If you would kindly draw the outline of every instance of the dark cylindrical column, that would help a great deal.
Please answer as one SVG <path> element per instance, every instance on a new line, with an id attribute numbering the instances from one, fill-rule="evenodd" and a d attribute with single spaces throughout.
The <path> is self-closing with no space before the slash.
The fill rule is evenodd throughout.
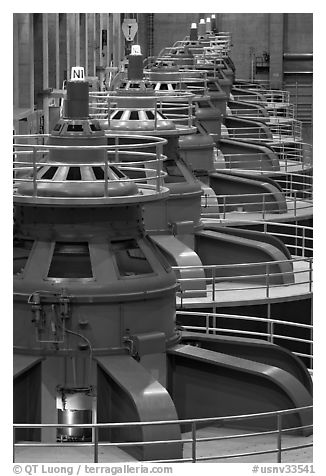
<path id="1" fill-rule="evenodd" d="M 197 41 L 198 39 L 198 31 L 196 22 L 191 24 L 190 33 L 190 41 Z"/>
<path id="2" fill-rule="evenodd" d="M 206 26 L 205 19 L 201 18 L 203 19 L 200 19 L 200 22 L 198 26 L 198 36 L 200 37 L 204 37 L 206 33 Z"/>
<path id="3" fill-rule="evenodd" d="M 143 55 L 139 54 L 135 55 L 130 54 L 128 57 L 129 62 L 128 67 L 128 80 L 142 80 L 143 78 Z"/>
<path id="4" fill-rule="evenodd" d="M 208 17 L 206 19 L 206 33 L 211 33 L 212 29 L 211 28 L 211 19 L 212 18 Z"/>
<path id="5" fill-rule="evenodd" d="M 216 33 L 218 32 L 217 27 L 217 23 L 216 14 L 212 14 L 211 17 L 211 24 L 212 32 Z"/>
<path id="6" fill-rule="evenodd" d="M 67 98 L 66 100 L 64 117 L 72 119 L 88 118 L 89 114 L 89 87 L 88 82 L 84 81 L 67 81 Z"/>

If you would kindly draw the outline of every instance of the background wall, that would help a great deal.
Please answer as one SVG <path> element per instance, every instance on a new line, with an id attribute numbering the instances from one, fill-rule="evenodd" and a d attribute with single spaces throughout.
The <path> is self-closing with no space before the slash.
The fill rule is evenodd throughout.
<path id="1" fill-rule="evenodd" d="M 23 121 L 27 128 L 22 132 L 32 132 L 35 110 L 45 109 L 49 88 L 56 89 L 62 88 L 63 81 L 74 65 L 85 66 L 86 75 L 103 77 L 105 67 L 112 65 L 117 67 L 125 56 L 126 46 L 121 29 L 121 25 L 125 17 L 137 19 L 138 25 L 138 32 L 133 42 L 141 44 L 143 56 L 156 55 L 166 46 L 172 46 L 175 41 L 183 39 L 189 32 L 191 23 L 196 22 L 210 14 L 202 13 L 132 13 L 128 14 L 110 13 L 13 13 L 13 39 L 14 65 L 13 78 L 14 120 Z M 231 32 L 233 45 L 230 55 L 235 64 L 237 78 L 249 79 L 253 78 L 269 80 L 272 88 L 287 89 L 291 92 L 291 101 L 298 106 L 298 119 L 310 124 L 312 120 L 312 60 L 313 38 L 313 15 L 308 13 L 216 13 L 218 30 Z M 51 120 L 45 112 L 44 117 L 45 131 Z M 265 63 L 259 63 L 266 52 L 268 59 Z M 29 124 L 29 117 L 33 118 Z"/>

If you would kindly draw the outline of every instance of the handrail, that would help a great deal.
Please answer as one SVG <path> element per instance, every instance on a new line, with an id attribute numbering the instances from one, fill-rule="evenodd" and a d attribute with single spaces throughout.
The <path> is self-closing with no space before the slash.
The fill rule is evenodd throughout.
<path id="1" fill-rule="evenodd" d="M 276 339 L 308 344 L 312 347 L 313 341 L 312 335 L 313 331 L 313 325 L 277 319 L 270 317 L 262 318 L 264 317 L 249 316 L 234 314 L 230 314 L 211 312 L 202 312 L 183 310 L 177 310 L 175 315 L 184 317 L 190 316 L 204 320 L 205 326 L 198 325 L 192 325 L 182 324 L 181 328 L 185 330 L 197 332 L 201 334 L 233 334 L 254 337 L 260 337 L 265 338 L 270 342 L 274 343 Z M 265 332 L 246 328 L 246 330 L 235 328 L 226 328 L 217 326 L 217 321 L 224 319 L 229 320 L 244 321 L 250 324 L 259 323 L 265 323 L 267 327 Z M 310 338 L 306 338 L 282 334 L 275 332 L 275 325 L 303 329 L 309 331 Z M 295 355 L 307 358 L 310 362 L 310 372 L 312 372 L 312 367 L 313 355 L 300 352 L 293 352 Z"/>
<path id="2" fill-rule="evenodd" d="M 42 144 L 18 143 L 14 143 L 14 197 L 24 197 L 28 198 L 28 195 L 20 195 L 16 184 L 23 182 L 26 183 L 33 183 L 33 198 L 38 197 L 38 184 L 43 183 L 58 184 L 67 182 L 67 180 L 45 179 L 37 177 L 38 172 L 40 167 L 45 166 L 70 167 L 68 166 L 81 167 L 91 167 L 98 166 L 103 167 L 104 175 L 104 179 L 94 180 L 74 180 L 74 183 L 91 184 L 95 183 L 104 185 L 103 189 L 104 197 L 107 198 L 107 187 L 109 183 L 126 182 L 140 183 L 144 187 L 151 188 L 154 182 L 156 191 L 159 193 L 163 190 L 163 179 L 166 174 L 162 169 L 161 163 L 167 158 L 162 153 L 162 147 L 167 141 L 163 139 L 150 136 L 143 136 L 139 135 L 138 138 L 144 138 L 147 142 L 135 144 L 132 140 L 132 143 L 119 144 L 119 135 L 116 136 L 115 144 L 95 146 L 87 145 L 69 146 Z M 61 150 L 65 151 L 70 150 L 102 150 L 106 153 L 102 161 L 72 162 L 46 161 L 45 159 L 36 160 L 39 153 L 43 157 L 52 150 Z M 139 178 L 117 177 L 113 179 L 108 176 L 108 164 L 120 168 L 120 170 L 127 170 L 140 171 L 146 176 Z M 143 148 L 147 148 L 155 146 L 155 152 L 138 151 L 133 149 Z M 119 161 L 120 153 L 135 159 L 128 161 Z M 24 140 L 27 136 L 14 136 L 14 140 Z M 140 156 L 146 160 L 143 162 L 135 160 Z M 31 155 L 31 160 L 21 160 L 22 156 L 27 158 Z M 114 155 L 113 160 L 109 161 L 110 155 Z M 35 134 L 32 139 L 38 138 Z M 125 136 L 127 139 L 131 136 Z"/>
<path id="3" fill-rule="evenodd" d="M 176 266 L 171 267 L 177 272 L 177 280 L 180 285 L 180 289 L 177 293 L 182 308 L 185 299 L 193 297 L 194 293 L 198 292 L 202 292 L 202 286 L 204 282 L 207 290 L 211 294 L 207 299 L 213 304 L 217 303 L 222 292 L 232 293 L 232 298 L 235 299 L 235 293 L 239 291 L 258 291 L 262 293 L 255 297 L 269 301 L 279 295 L 271 292 L 280 288 L 285 289 L 300 289 L 301 295 L 303 291 L 302 286 L 303 286 L 307 295 L 311 295 L 313 279 L 312 267 L 313 259 L 310 257 L 304 257 L 300 258 L 296 257 L 288 260 L 268 261 L 263 262 L 214 265 Z M 206 277 L 182 278 L 178 276 L 181 270 L 192 270 L 194 269 L 200 269 L 204 271 Z M 276 284 L 272 283 L 272 278 L 285 275 L 294 276 L 293 282 L 287 282 Z M 271 265 L 291 265 L 295 268 L 289 271 L 271 272 Z M 245 270 L 251 267 L 258 268 L 262 268 L 262 273 L 256 272 L 253 274 L 245 274 Z M 232 270 L 239 271 L 239 267 L 244 270 L 242 274 L 232 274 Z M 192 283 L 191 289 L 183 289 L 183 284 Z M 199 288 L 195 289 L 194 284 L 198 283 Z M 226 276 L 222 271 L 227 271 Z M 261 283 L 256 282 L 261 279 Z"/>
<path id="4" fill-rule="evenodd" d="M 270 139 L 264 139 L 265 144 L 275 152 L 275 160 L 278 160 L 280 170 L 271 170 L 267 168 L 269 164 L 267 155 L 263 152 L 250 152 L 228 153 L 221 153 L 220 157 L 226 169 L 238 169 L 247 172 L 257 172 L 282 176 L 285 172 L 295 178 L 304 179 L 312 183 L 312 178 L 310 174 L 297 173 L 302 170 L 311 169 L 312 163 L 312 148 L 307 144 L 298 141 L 293 144 L 284 142 L 270 142 Z M 232 128 L 226 132 L 222 132 L 222 138 L 230 138 L 243 139 L 247 133 L 247 128 Z M 259 139 L 260 132 L 258 132 L 258 137 L 250 138 L 250 140 L 254 140 Z M 216 172 L 222 170 L 218 168 Z M 261 128 L 263 135 L 265 133 Z M 235 132 L 233 137 L 231 134 Z M 288 180 L 292 180 L 290 177 Z"/>
<path id="5" fill-rule="evenodd" d="M 282 426 L 284 416 L 313 410 L 311 405 L 302 407 L 276 411 L 218 417 L 191 419 L 162 420 L 142 422 L 104 423 L 78 424 L 59 424 L 55 423 L 33 424 L 19 424 L 15 423 L 13 426 L 14 435 L 13 442 L 13 457 L 14 463 L 16 458 L 16 448 L 23 447 L 35 447 L 39 448 L 44 447 L 62 447 L 62 443 L 40 443 L 36 442 L 28 443 L 15 443 L 15 433 L 16 429 L 29 428 L 89 428 L 93 429 L 94 438 L 92 442 L 86 443 L 65 443 L 65 447 L 93 447 L 93 462 L 98 464 L 99 447 L 106 446 L 113 447 L 148 446 L 160 444 L 175 444 L 192 443 L 192 458 L 184 458 L 161 460 L 153 460 L 149 462 L 153 463 L 182 462 L 191 461 L 194 463 L 206 459 L 217 460 L 225 458 L 236 458 L 242 456 L 277 453 L 277 462 L 281 462 L 282 456 L 282 452 L 295 449 L 312 447 L 312 443 L 287 447 L 282 447 L 282 434 L 290 430 L 289 429 L 283 429 Z M 98 437 L 98 432 L 100 428 L 130 428 L 135 427 L 172 425 L 170 424 L 182 425 L 187 424 L 191 424 L 191 438 L 155 441 L 151 440 L 130 442 L 99 442 Z M 235 438 L 249 438 L 251 436 L 266 435 L 274 434 L 277 438 L 275 448 L 262 451 L 256 451 L 239 454 L 217 455 L 213 455 L 209 457 L 202 457 L 198 456 L 197 445 L 202 442 L 211 441 L 231 440 Z M 276 430 L 257 432 L 250 434 L 229 435 L 206 438 L 198 437 L 198 425 L 207 424 L 222 423 L 253 420 L 259 418 L 269 418 L 271 417 L 276 418 Z M 303 425 L 292 429 L 297 429 L 312 428 L 312 425 Z"/>
<path id="6" fill-rule="evenodd" d="M 309 210 L 312 215 L 312 204 L 313 200 L 312 179 L 311 175 L 289 174 L 284 180 L 282 172 L 278 172 L 274 178 L 276 183 L 281 186 L 282 192 L 277 191 L 277 193 L 282 193 L 283 198 L 286 202 L 287 206 L 285 210 L 280 210 L 280 198 L 273 192 L 247 193 L 227 194 L 208 194 L 204 193 L 202 197 L 202 217 L 208 217 L 218 214 L 226 220 L 227 216 L 229 220 L 237 219 L 234 213 L 242 215 L 247 218 L 253 215 L 261 214 L 262 218 L 265 219 L 267 214 L 271 214 L 276 213 L 280 216 L 284 214 L 296 217 Z M 262 175 L 267 172 L 261 171 Z M 230 170 L 237 170 L 235 167 Z M 277 179 L 277 174 L 281 177 Z"/>

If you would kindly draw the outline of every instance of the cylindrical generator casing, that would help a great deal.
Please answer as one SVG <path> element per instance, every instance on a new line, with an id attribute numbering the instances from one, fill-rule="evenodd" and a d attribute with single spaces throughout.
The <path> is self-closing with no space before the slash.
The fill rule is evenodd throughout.
<path id="1" fill-rule="evenodd" d="M 92 410 L 81 410 L 77 409 L 73 410 L 62 410 L 58 409 L 58 424 L 92 424 Z M 91 441 L 92 437 L 92 428 L 72 427 L 58 427 L 57 434 L 57 439 L 61 441 Z"/>

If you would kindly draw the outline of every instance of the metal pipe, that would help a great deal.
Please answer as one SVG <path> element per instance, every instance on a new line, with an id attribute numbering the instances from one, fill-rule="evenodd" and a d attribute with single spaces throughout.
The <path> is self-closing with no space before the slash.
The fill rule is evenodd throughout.
<path id="1" fill-rule="evenodd" d="M 279 412 L 277 415 L 277 432 L 278 430 L 277 437 L 277 462 L 280 463 L 282 462 L 282 416 Z"/>
<path id="2" fill-rule="evenodd" d="M 192 463 L 196 463 L 196 423 L 197 422 L 193 421 L 191 427 L 192 425 Z"/>
<path id="3" fill-rule="evenodd" d="M 98 463 L 98 430 L 99 430 L 98 426 L 95 426 L 94 429 L 94 463 Z"/>
<path id="4" fill-rule="evenodd" d="M 269 296 L 270 280 L 270 262 L 266 263 L 266 298 L 269 299 L 270 295 Z"/>
<path id="5" fill-rule="evenodd" d="M 33 147 L 33 153 L 32 157 L 33 163 L 33 197 L 36 197 L 37 195 L 37 171 L 36 158 L 37 152 L 36 147 Z"/>

